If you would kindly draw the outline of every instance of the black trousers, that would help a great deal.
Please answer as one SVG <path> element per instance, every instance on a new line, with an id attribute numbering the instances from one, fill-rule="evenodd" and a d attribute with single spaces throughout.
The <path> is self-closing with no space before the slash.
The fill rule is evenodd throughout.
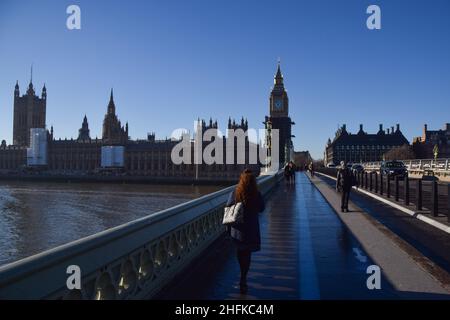
<path id="1" fill-rule="evenodd" d="M 342 190 L 341 201 L 341 209 L 347 209 L 348 211 L 348 204 L 350 192 L 350 190 Z"/>

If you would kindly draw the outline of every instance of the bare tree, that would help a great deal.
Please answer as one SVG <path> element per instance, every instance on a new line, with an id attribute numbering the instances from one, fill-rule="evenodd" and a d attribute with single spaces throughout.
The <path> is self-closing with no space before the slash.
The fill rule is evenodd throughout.
<path id="1" fill-rule="evenodd" d="M 400 160 L 415 159 L 415 154 L 411 146 L 406 144 L 405 145 L 394 147 L 384 154 L 384 159 L 387 160 Z"/>

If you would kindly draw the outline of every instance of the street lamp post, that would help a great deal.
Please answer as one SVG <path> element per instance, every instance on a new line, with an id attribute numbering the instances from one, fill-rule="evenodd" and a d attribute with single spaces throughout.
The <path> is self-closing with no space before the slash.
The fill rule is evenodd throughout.
<path id="1" fill-rule="evenodd" d="M 266 168 L 266 172 L 270 170 L 269 169 L 271 166 L 271 149 L 272 143 L 271 139 L 272 127 L 272 123 L 270 119 L 271 118 L 268 118 L 265 123 L 266 127 L 266 139 L 267 153 Z"/>

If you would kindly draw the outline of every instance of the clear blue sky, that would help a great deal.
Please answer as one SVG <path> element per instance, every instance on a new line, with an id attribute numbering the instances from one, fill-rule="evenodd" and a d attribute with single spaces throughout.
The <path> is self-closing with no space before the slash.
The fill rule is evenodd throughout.
<path id="1" fill-rule="evenodd" d="M 0 0 L 0 139 L 12 140 L 13 96 L 15 81 L 19 80 L 21 94 L 25 91 L 29 81 L 30 65 L 34 63 L 34 83 L 39 93 L 45 81 L 48 90 L 47 125 L 54 125 L 56 137 L 76 137 L 84 115 L 88 116 L 92 137 L 101 136 L 101 128 L 109 97 L 110 88 L 114 87 L 117 112 L 122 122 L 129 121 L 131 138 L 144 138 L 147 132 L 154 131 L 162 139 L 178 127 L 192 130 L 194 120 L 198 117 L 218 119 L 220 127 L 225 128 L 228 117 L 248 117 L 250 127 L 260 128 L 268 109 L 268 99 L 277 59 L 281 58 L 286 87 L 289 95 L 291 116 L 296 123 L 294 129 L 296 150 L 310 150 L 314 158 L 322 157 L 327 138 L 333 136 L 338 124 L 345 124 L 354 133 L 362 122 L 367 131 L 377 131 L 379 122 L 389 127 L 398 123 L 409 140 L 420 134 L 424 123 L 438 129 L 450 120 L 450 0 L 421 1 L 398 0 L 284 1 L 233 1 L 229 0 L 177 1 L 33 1 Z M 382 12 L 382 31 L 371 31 L 366 28 L 366 7 L 371 4 L 380 5 Z M 74 3 L 81 7 L 82 30 L 69 31 L 66 27 L 66 7 Z"/>

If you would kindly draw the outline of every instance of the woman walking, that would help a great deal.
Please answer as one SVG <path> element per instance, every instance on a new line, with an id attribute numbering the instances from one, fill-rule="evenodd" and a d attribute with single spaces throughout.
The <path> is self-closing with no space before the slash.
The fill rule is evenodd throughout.
<path id="1" fill-rule="evenodd" d="M 260 250 L 260 235 L 259 218 L 258 214 L 265 209 L 263 198 L 258 189 L 255 176 L 248 168 L 241 173 L 239 181 L 235 189 L 230 195 L 227 203 L 227 207 L 239 202 L 242 202 L 244 210 L 244 218 L 242 223 L 232 225 L 230 228 L 230 234 L 237 248 L 237 257 L 240 268 L 240 290 L 243 294 L 247 293 L 248 288 L 247 283 L 247 275 L 250 267 L 251 259 L 251 253 Z"/>

